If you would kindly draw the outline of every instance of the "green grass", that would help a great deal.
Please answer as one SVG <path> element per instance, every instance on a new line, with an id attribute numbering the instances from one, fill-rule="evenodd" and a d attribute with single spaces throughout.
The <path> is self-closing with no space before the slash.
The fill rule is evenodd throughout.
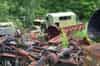
<path id="1" fill-rule="evenodd" d="M 73 36 L 83 38 L 84 37 L 88 37 L 87 30 L 87 22 L 85 25 L 85 29 L 84 29 L 81 31 L 77 31 L 73 33 Z"/>
<path id="2" fill-rule="evenodd" d="M 81 31 L 77 31 L 72 34 L 76 37 L 84 38 L 82 37 L 88 37 L 87 32 L 87 30 L 85 29 Z"/>
<path id="3" fill-rule="evenodd" d="M 85 29 L 84 29 L 81 31 L 76 31 L 72 33 L 72 36 L 80 38 L 88 37 L 87 30 L 87 24 L 85 24 Z M 63 48 L 68 47 L 69 42 L 68 41 L 68 37 L 64 37 L 66 36 L 62 33 L 62 39 L 61 37 L 62 45 Z"/>
<path id="4" fill-rule="evenodd" d="M 84 29 L 81 31 L 76 31 L 71 34 L 75 37 L 82 38 L 87 37 L 87 39 L 91 42 L 89 43 L 94 44 L 96 42 L 88 38 L 87 29 L 87 22 L 85 25 L 85 29 Z M 67 47 L 69 42 L 68 41 L 68 37 L 62 37 L 62 42 L 63 40 L 62 45 L 63 47 Z"/>

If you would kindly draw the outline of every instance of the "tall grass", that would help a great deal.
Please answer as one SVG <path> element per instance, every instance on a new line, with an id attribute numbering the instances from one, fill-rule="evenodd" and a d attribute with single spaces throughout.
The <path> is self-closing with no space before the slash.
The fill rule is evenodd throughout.
<path id="1" fill-rule="evenodd" d="M 87 22 L 85 25 L 85 29 L 84 29 L 80 31 L 75 31 L 73 34 L 73 36 L 83 38 L 83 37 L 87 37 L 88 39 L 87 28 Z"/>

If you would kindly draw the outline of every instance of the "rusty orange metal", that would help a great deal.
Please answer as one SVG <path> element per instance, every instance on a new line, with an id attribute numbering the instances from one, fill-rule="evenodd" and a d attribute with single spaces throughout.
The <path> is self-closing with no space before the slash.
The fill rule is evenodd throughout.
<path id="1" fill-rule="evenodd" d="M 85 53 L 84 66 L 100 66 L 100 44 L 92 44 L 92 45 L 84 47 Z"/>
<path id="2" fill-rule="evenodd" d="M 82 23 L 80 24 L 69 26 L 63 28 L 61 29 L 65 32 L 63 33 L 66 33 L 66 36 L 69 35 L 67 34 L 75 31 L 79 31 L 85 29 L 85 25 Z M 50 39 L 48 42 L 53 43 L 57 43 L 55 44 L 60 43 L 60 34 Z"/>
<path id="3" fill-rule="evenodd" d="M 82 23 L 80 24 L 74 25 L 62 28 L 65 33 L 70 32 L 77 31 L 85 29 L 85 25 Z"/>

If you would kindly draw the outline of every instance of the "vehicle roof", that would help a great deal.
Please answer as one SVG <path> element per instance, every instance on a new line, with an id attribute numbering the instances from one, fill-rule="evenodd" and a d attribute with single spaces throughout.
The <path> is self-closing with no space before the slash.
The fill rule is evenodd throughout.
<path id="1" fill-rule="evenodd" d="M 46 21 L 42 19 L 35 19 L 34 22 L 41 22 L 41 23 Z"/>
<path id="2" fill-rule="evenodd" d="M 13 25 L 13 23 L 11 22 L 0 22 L 0 25 Z"/>
<path id="3" fill-rule="evenodd" d="M 68 15 L 67 16 L 73 15 L 77 15 L 73 12 L 59 12 L 57 13 L 48 13 L 47 16 L 50 15 L 54 17 L 64 16 Z"/>

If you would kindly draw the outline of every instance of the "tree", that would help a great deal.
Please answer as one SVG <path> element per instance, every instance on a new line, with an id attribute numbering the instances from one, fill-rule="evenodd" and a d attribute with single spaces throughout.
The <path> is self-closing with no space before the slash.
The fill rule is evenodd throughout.
<path id="1" fill-rule="evenodd" d="M 28 27 L 32 26 L 34 18 L 36 18 L 38 16 L 43 16 L 47 13 L 52 12 L 61 12 L 72 11 L 76 13 L 80 18 L 81 19 L 88 19 L 93 12 L 98 8 L 99 8 L 100 1 L 98 0 L 97 1 L 91 0 L 0 0 L 0 21 L 10 21 L 15 20 L 16 23 L 16 19 L 17 20 L 21 21 L 24 26 L 24 27 Z"/>
<path id="2" fill-rule="evenodd" d="M 44 0 L 44 4 L 41 6 L 49 11 L 47 12 L 61 12 L 70 11 L 68 10 L 75 12 L 79 17 L 84 19 L 88 19 L 91 14 L 95 9 L 96 11 L 97 6 L 96 8 L 96 4 L 94 0 L 88 0 L 90 1 L 84 0 Z"/>

